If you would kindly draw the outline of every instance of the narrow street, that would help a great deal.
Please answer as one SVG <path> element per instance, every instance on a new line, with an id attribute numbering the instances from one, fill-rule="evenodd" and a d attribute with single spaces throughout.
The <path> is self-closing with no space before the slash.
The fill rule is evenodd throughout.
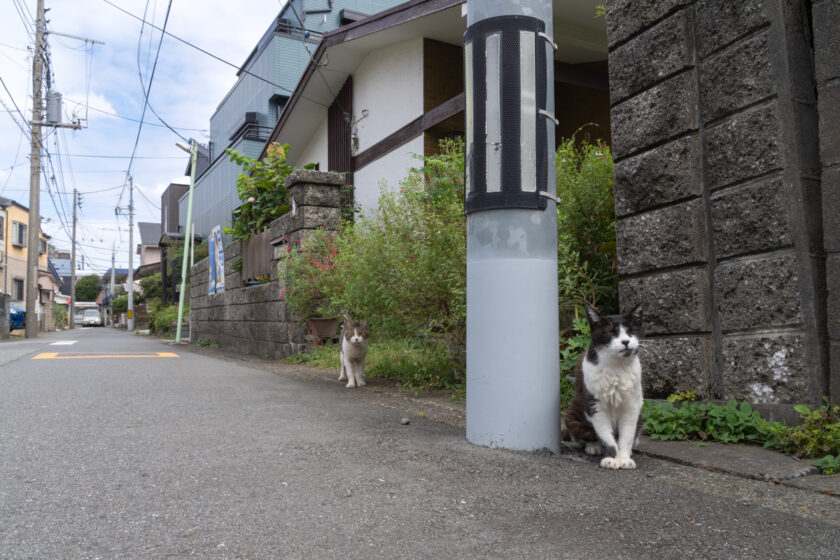
<path id="1" fill-rule="evenodd" d="M 704 471 L 642 456 L 637 471 L 604 471 L 583 457 L 487 449 L 468 444 L 462 430 L 415 416 L 403 401 L 384 407 L 334 383 L 292 375 L 279 363 L 256 368 L 243 361 L 222 360 L 161 341 L 104 328 L 86 329 L 0 343 L 0 558 L 265 558 L 571 558 L 836 558 L 840 549 L 840 501 L 836 497 Z M 375 382 L 360 391 L 375 391 Z"/>

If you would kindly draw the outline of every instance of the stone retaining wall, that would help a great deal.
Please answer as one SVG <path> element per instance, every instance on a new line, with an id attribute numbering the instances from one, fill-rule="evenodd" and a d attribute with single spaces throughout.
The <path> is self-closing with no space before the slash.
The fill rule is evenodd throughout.
<path id="1" fill-rule="evenodd" d="M 289 313 L 286 302 L 281 299 L 281 287 L 276 275 L 276 260 L 273 254 L 265 254 L 265 258 L 271 260 L 272 280 L 267 283 L 243 287 L 241 274 L 232 268 L 233 261 L 241 256 L 241 242 L 233 242 L 225 246 L 225 291 L 219 294 L 208 294 L 208 260 L 204 259 L 191 268 L 190 299 L 191 341 L 208 340 L 222 347 L 234 349 L 239 352 L 274 358 L 284 358 L 300 351 L 309 344 L 309 336 L 300 321 Z M 339 206 L 339 189 L 343 182 L 342 176 L 337 174 L 302 170 L 288 176 L 286 185 L 295 201 L 296 211 L 280 217 L 271 224 L 271 239 L 299 240 L 309 232 L 321 227 L 336 228 L 338 224 Z"/>
<path id="2" fill-rule="evenodd" d="M 662 0 L 652 1 L 614 0 L 607 3 L 607 15 L 621 305 L 625 310 L 645 301 L 649 339 L 645 361 L 645 388 L 649 397 L 663 397 L 680 390 L 696 390 L 701 398 L 738 398 L 760 403 L 819 403 L 833 383 L 835 399 L 840 395 L 840 299 L 837 288 L 840 277 L 840 74 L 840 0 L 810 2 L 782 0 Z M 833 374 L 828 362 L 826 302 L 832 330 Z M 823 255 L 823 231 L 829 255 L 828 290 Z"/>

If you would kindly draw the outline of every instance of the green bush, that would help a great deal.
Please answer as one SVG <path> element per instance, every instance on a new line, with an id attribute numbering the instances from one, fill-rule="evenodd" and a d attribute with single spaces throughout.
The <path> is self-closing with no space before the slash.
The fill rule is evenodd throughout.
<path id="1" fill-rule="evenodd" d="M 561 203 L 557 205 L 558 219 L 558 285 L 561 308 L 570 315 L 576 307 L 588 304 L 607 314 L 618 312 L 618 284 L 615 225 L 613 163 L 610 148 L 601 142 L 593 144 L 587 140 L 579 141 L 573 137 L 560 142 L 556 155 L 557 193 Z"/>
<path id="2" fill-rule="evenodd" d="M 144 299 L 147 301 L 154 299 L 160 299 L 162 291 L 161 281 L 161 277 L 160 273 L 156 273 L 141 279 L 139 282 L 143 292 Z"/>
<path id="3" fill-rule="evenodd" d="M 289 211 L 288 192 L 285 186 L 285 178 L 296 169 L 286 163 L 286 155 L 289 149 L 289 144 L 281 145 L 275 142 L 269 145 L 265 158 L 260 162 L 230 148 L 225 151 L 230 156 L 230 160 L 241 166 L 242 170 L 237 179 L 237 194 L 242 203 L 240 207 L 233 211 L 232 226 L 224 229 L 224 233 L 240 240 L 247 240 L 253 234 L 269 226 L 271 222 Z"/>
<path id="4" fill-rule="evenodd" d="M 178 310 L 178 304 L 164 306 L 155 305 L 153 309 L 149 309 L 149 322 L 150 330 L 156 333 L 161 334 L 169 333 L 173 328 L 173 324 L 177 322 Z M 189 307 L 185 304 L 184 317 L 187 317 L 189 313 Z"/>
<path id="5" fill-rule="evenodd" d="M 381 193 L 377 211 L 360 217 L 353 223 L 345 223 L 335 243 L 338 250 L 334 258 L 335 273 L 323 288 L 333 313 L 368 318 L 377 337 L 398 338 L 417 336 L 431 330 L 453 341 L 462 340 L 465 322 L 465 287 L 466 259 L 465 222 L 463 210 L 463 141 L 444 141 L 441 154 L 423 158 L 423 167 L 413 170 L 397 191 Z"/>
<path id="6" fill-rule="evenodd" d="M 113 299 L 112 304 L 112 309 L 115 314 L 123 313 L 127 312 L 128 304 L 128 294 L 122 294 Z"/>
<path id="7" fill-rule="evenodd" d="M 287 247 L 286 253 L 280 259 L 278 265 L 278 277 L 281 283 L 281 298 L 287 300 L 289 310 L 299 318 L 305 320 L 314 317 L 323 317 L 333 314 L 326 299 L 326 293 L 336 281 L 335 260 L 338 250 L 334 243 L 336 234 L 325 230 L 316 230 L 309 235 L 296 247 Z"/>
<path id="8" fill-rule="evenodd" d="M 68 323 L 68 312 L 65 306 L 54 303 L 53 305 L 55 321 L 57 326 L 62 327 L 66 326 Z"/>
<path id="9" fill-rule="evenodd" d="M 99 281 L 99 276 L 92 274 L 83 277 L 76 282 L 75 289 L 75 297 L 76 301 L 81 301 L 90 302 L 95 301 L 100 292 Z"/>

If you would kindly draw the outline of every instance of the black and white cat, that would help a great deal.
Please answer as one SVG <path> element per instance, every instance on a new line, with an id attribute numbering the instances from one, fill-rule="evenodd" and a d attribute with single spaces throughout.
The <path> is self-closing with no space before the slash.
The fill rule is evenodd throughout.
<path id="1" fill-rule="evenodd" d="M 360 387 L 366 385 L 364 378 L 364 364 L 368 346 L 369 329 L 367 320 L 359 322 L 354 321 L 346 317 L 340 339 L 340 357 L 341 369 L 339 381 L 347 381 L 347 388 Z"/>
<path id="2" fill-rule="evenodd" d="M 620 316 L 602 316 L 594 309 L 587 307 L 587 315 L 591 330 L 591 341 L 586 354 L 579 361 L 575 379 L 576 393 L 565 415 L 565 424 L 570 436 L 577 442 L 584 444 L 586 453 L 593 455 L 604 455 L 600 467 L 614 469 L 636 469 L 635 461 L 631 458 L 633 449 L 637 446 L 642 423 L 640 414 L 643 402 L 641 379 L 641 364 L 638 356 L 643 335 L 642 308 L 641 303 L 627 314 Z"/>

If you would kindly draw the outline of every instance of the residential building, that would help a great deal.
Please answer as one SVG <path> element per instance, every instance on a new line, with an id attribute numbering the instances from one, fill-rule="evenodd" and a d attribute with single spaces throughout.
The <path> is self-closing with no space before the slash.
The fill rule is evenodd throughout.
<path id="1" fill-rule="evenodd" d="M 313 162 L 318 169 L 347 173 L 347 183 L 354 185 L 354 203 L 363 210 L 375 210 L 381 187 L 394 189 L 418 163 L 417 156 L 436 154 L 441 138 L 464 136 L 464 98 L 463 39 L 466 26 L 462 0 L 410 1 L 324 35 L 277 125 L 268 140 L 291 144 L 287 160 L 297 168 Z M 555 2 L 555 104 L 558 121 L 557 141 L 587 125 L 590 136 L 610 142 L 610 130 L 606 32 L 604 19 L 594 17 L 594 4 Z"/>
<path id="2" fill-rule="evenodd" d="M 13 200 L 0 197 L 0 285 L 3 293 L 11 295 L 11 304 L 25 308 L 26 294 L 29 284 L 27 280 L 27 268 L 29 208 Z M 38 262 L 39 282 L 41 277 L 50 278 L 53 273 L 50 269 L 47 252 L 50 236 L 39 231 L 39 258 Z M 39 296 L 36 300 L 36 308 L 40 317 L 45 309 L 52 310 L 52 301 L 53 285 L 51 280 L 46 280 L 44 285 L 39 291 Z M 61 281 L 57 278 L 56 283 Z"/>
<path id="3" fill-rule="evenodd" d="M 137 226 L 140 234 L 140 242 L 137 246 L 136 252 L 139 257 L 139 265 L 135 270 L 134 275 L 135 279 L 141 278 L 148 275 L 153 274 L 159 270 L 161 259 L 161 249 L 159 245 L 162 231 L 160 223 L 138 222 Z"/>
<path id="4" fill-rule="evenodd" d="M 398 4 L 397 0 L 289 0 L 281 10 L 241 67 L 237 82 L 221 102 L 210 120 L 210 139 L 208 145 L 199 147 L 192 214 L 196 234 L 205 237 L 217 225 L 230 226 L 232 213 L 241 203 L 237 195 L 236 181 L 242 168 L 229 160 L 224 150 L 230 148 L 254 158 L 259 155 L 269 134 L 276 123 L 322 36 L 326 32 Z M 182 233 L 185 228 L 187 196 L 181 196 L 180 223 Z M 174 228 L 164 232 L 177 232 Z"/>

